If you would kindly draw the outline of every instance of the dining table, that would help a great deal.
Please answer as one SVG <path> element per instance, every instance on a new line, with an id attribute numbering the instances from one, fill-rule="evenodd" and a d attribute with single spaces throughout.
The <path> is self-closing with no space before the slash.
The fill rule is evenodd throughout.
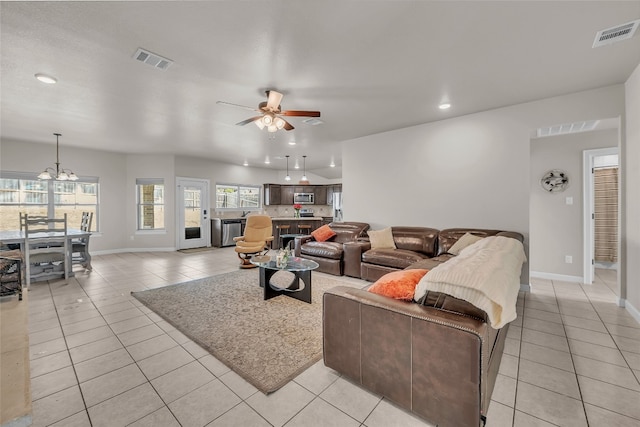
<path id="1" fill-rule="evenodd" d="M 4 246 L 15 245 L 19 245 L 19 249 L 24 253 L 25 237 L 25 230 L 0 230 L 0 243 Z M 67 228 L 67 241 L 68 251 L 67 255 L 69 262 L 67 263 L 70 277 L 73 274 L 72 268 L 73 252 L 73 240 L 82 239 L 88 239 L 92 232 L 71 228 Z M 33 234 L 29 235 L 34 238 L 57 237 L 61 236 L 64 233 L 51 231 Z M 82 262 L 83 266 L 89 270 L 91 270 L 91 257 L 88 250 L 88 244 L 83 246 L 84 250 L 83 254 L 85 261 Z"/>

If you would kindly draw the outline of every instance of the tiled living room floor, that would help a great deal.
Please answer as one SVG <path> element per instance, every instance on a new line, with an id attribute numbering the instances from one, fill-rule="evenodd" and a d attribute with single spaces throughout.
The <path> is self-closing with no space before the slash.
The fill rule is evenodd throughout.
<path id="1" fill-rule="evenodd" d="M 237 270 L 237 259 L 232 247 L 196 253 L 131 253 L 93 257 L 94 272 L 79 271 L 68 283 L 34 284 L 25 301 L 29 306 L 29 329 L 34 426 L 180 426 L 430 426 L 388 402 L 350 383 L 319 362 L 274 394 L 265 396 L 130 296 L 129 292 Z M 625 310 L 615 306 L 615 296 L 607 284 L 615 280 L 615 272 L 599 270 L 597 284 L 587 285 L 533 279 L 533 292 L 521 295 L 518 303 L 519 317 L 510 328 L 499 375 L 486 426 L 639 426 L 640 418 L 640 326 Z"/>

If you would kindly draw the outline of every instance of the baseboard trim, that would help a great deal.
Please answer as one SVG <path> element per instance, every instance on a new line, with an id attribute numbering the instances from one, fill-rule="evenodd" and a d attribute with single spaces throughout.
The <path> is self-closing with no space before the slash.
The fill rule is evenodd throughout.
<path id="1" fill-rule="evenodd" d="M 98 251 L 92 251 L 90 252 L 92 256 L 99 255 L 104 255 L 124 253 L 134 252 L 138 253 L 139 252 L 174 252 L 178 249 L 174 247 L 169 247 L 165 248 L 125 248 L 108 250 Z"/>
<path id="2" fill-rule="evenodd" d="M 530 276 L 532 277 L 544 279 L 563 281 L 568 282 L 583 283 L 583 277 L 579 276 L 563 275 L 559 274 L 542 272 L 530 271 Z"/>
<path id="3" fill-rule="evenodd" d="M 632 305 L 628 300 L 623 300 L 624 302 L 623 303 L 625 308 L 635 319 L 639 324 L 640 322 L 640 310 L 639 310 Z"/>

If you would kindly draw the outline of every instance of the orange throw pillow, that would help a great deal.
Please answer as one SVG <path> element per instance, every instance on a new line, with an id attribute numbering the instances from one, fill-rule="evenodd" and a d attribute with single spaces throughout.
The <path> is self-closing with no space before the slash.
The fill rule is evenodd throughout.
<path id="1" fill-rule="evenodd" d="M 311 234 L 316 241 L 321 242 L 327 241 L 329 239 L 336 235 L 336 232 L 331 229 L 328 225 L 323 225 L 317 229 L 312 232 Z"/>
<path id="2" fill-rule="evenodd" d="M 383 276 L 370 287 L 367 291 L 388 297 L 401 300 L 412 301 L 414 296 L 416 286 L 428 270 L 424 269 L 411 269 L 409 270 L 404 270 L 388 273 Z"/>

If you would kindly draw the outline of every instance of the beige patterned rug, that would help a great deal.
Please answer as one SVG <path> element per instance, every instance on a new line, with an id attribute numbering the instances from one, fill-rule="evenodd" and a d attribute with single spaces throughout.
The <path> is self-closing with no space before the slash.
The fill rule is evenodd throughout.
<path id="1" fill-rule="evenodd" d="M 286 296 L 280 296 L 263 301 L 263 289 L 259 287 L 258 268 L 228 273 L 188 282 L 140 292 L 131 292 L 134 297 L 205 349 L 265 394 L 280 388 L 322 357 L 322 295 L 324 291 L 338 285 L 349 285 L 345 281 L 322 274 L 312 274 L 312 305 Z M 288 272 L 277 272 L 271 282 L 280 284 L 289 280 Z"/>

